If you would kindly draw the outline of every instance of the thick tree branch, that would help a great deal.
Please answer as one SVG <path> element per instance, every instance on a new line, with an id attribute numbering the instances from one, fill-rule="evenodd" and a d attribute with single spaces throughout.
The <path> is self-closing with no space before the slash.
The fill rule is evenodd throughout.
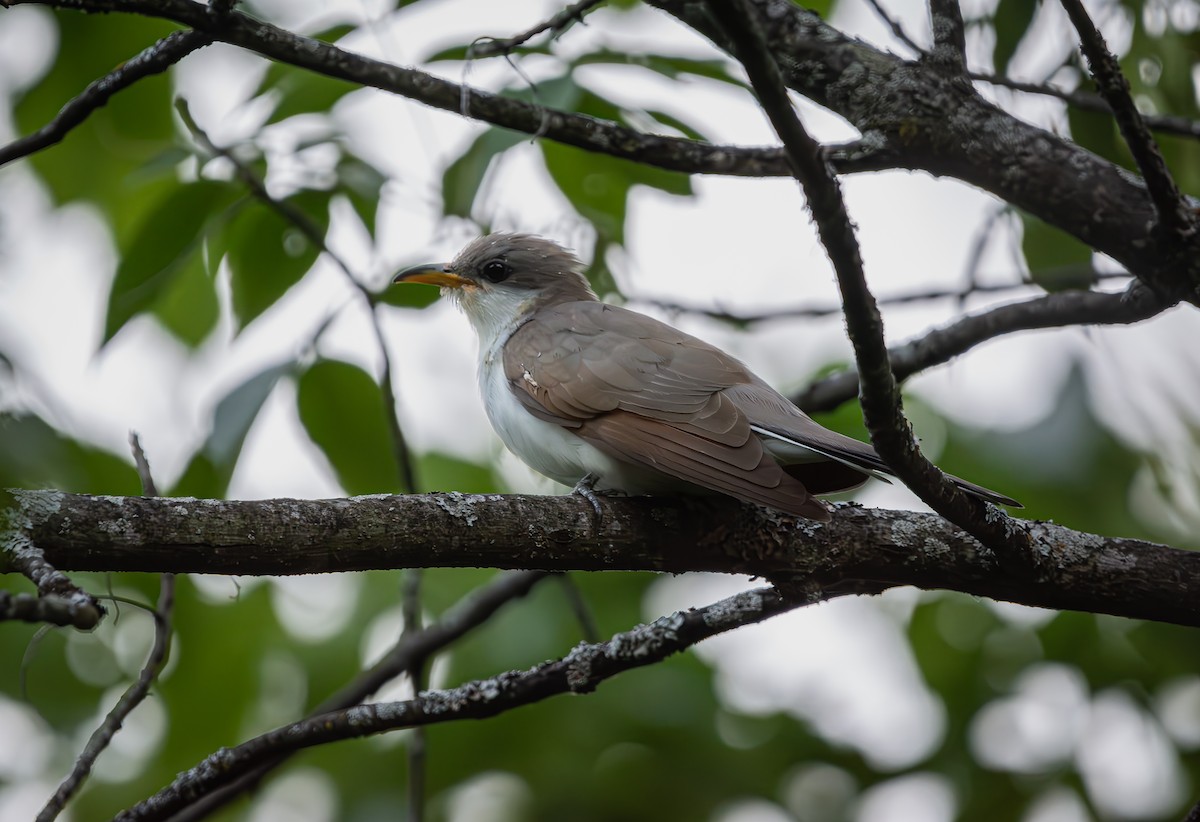
<path id="1" fill-rule="evenodd" d="M 1081 38 L 1081 46 L 1100 93 L 1111 108 L 1123 137 L 1144 179 L 1162 227 L 1182 242 L 1196 233 L 1196 219 L 1188 208 L 1152 135 L 1144 122 L 1132 98 L 1128 82 L 1122 73 L 1115 57 L 1108 49 L 1103 37 L 1090 18 L 1080 0 L 1062 0 L 1062 4 Z"/>
<path id="2" fill-rule="evenodd" d="M 895 379 L 902 381 L 919 372 L 946 362 L 980 344 L 1007 334 L 1022 331 L 1086 325 L 1131 324 L 1153 317 L 1170 307 L 1168 303 L 1138 282 L 1122 293 L 1072 291 L 1048 294 L 1021 302 L 998 306 L 979 313 L 965 316 L 942 328 L 936 328 L 913 340 L 889 349 L 888 356 Z M 858 370 L 850 369 L 818 380 L 790 399 L 807 412 L 830 410 L 858 395 L 859 387 Z"/>
<path id="3" fill-rule="evenodd" d="M 603 521 L 597 525 L 590 503 L 578 497 L 440 494 L 313 500 L 230 501 L 72 495 L 54 491 L 13 491 L 11 500 L 27 523 L 25 534 L 38 542 L 58 568 L 81 571 L 163 571 L 249 575 L 280 575 L 420 567 L 487 567 L 552 570 L 599 570 L 706 571 L 809 580 L 826 587 L 857 580 L 957 591 L 1047 608 L 1074 609 L 1200 626 L 1200 554 L 1131 539 L 1106 538 L 1047 523 L 1023 522 L 1046 554 L 1039 572 L 999 565 L 994 554 L 937 515 L 838 506 L 832 522 L 824 525 L 721 499 L 676 500 L 646 497 L 608 500 Z"/>
<path id="4" fill-rule="evenodd" d="M 326 714 L 273 730 L 230 749 L 223 749 L 179 776 L 170 786 L 114 818 L 118 822 L 148 822 L 164 820 L 199 797 L 254 769 L 259 763 L 315 745 L 378 734 L 386 731 L 465 719 L 483 719 L 563 693 L 590 693 L 606 680 L 626 671 L 654 664 L 709 637 L 774 616 L 787 610 L 836 595 L 814 592 L 805 600 L 787 600 L 771 589 L 759 589 L 738 594 L 703 608 L 678 612 L 614 636 L 606 643 L 579 645 L 566 656 L 520 672 L 513 671 L 446 690 L 425 692 L 405 702 L 369 704 Z"/>

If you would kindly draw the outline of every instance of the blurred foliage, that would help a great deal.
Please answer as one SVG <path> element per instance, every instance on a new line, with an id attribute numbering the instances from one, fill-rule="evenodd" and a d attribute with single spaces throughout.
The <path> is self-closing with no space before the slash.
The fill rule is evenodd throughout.
<path id="1" fill-rule="evenodd" d="M 693 652 L 617 678 L 585 698 L 561 697 L 490 720 L 429 729 L 431 819 L 447 819 L 457 790 L 489 771 L 512 775 L 529 789 L 512 818 L 547 820 L 706 819 L 740 798 L 762 798 L 804 822 L 851 818 L 853 798 L 897 775 L 789 713 L 747 713 L 732 707 L 706 661 Z M 139 317 L 150 315 L 189 349 L 200 349 L 230 315 L 234 334 L 264 318 L 314 268 L 321 250 L 196 144 L 173 116 L 170 74 L 147 79 L 120 94 L 57 145 L 27 161 L 57 203 L 89 202 L 110 226 L 120 258 L 108 298 L 102 345 Z M 946 712 L 946 734 L 928 757 L 901 770 L 942 773 L 953 787 L 961 820 L 1022 820 L 1049 791 L 1067 791 L 1094 818 L 1113 818 L 1081 775 L 1084 740 L 1071 741 L 1062 756 L 1029 768 L 999 766 L 982 756 L 976 737 L 983 718 L 1012 703 L 1037 671 L 1065 670 L 1078 679 L 1085 701 L 1118 691 L 1175 741 L 1169 753 L 1191 785 L 1200 784 L 1199 737 L 1170 726 L 1163 695 L 1200 682 L 1194 631 L 1079 614 L 1015 614 L 958 594 L 927 594 L 897 619 L 922 678 Z M 366 651 L 398 636 L 400 573 L 347 576 L 347 612 L 330 618 L 318 639 L 297 631 L 282 614 L 304 596 L 273 582 L 180 578 L 172 659 L 152 698 L 165 717 L 161 733 L 138 730 L 130 747 L 105 754 L 119 765 L 89 786 L 73 808 L 74 819 L 102 819 L 152 792 L 210 752 L 291 719 L 335 691 L 363 667 Z M 1117 441 L 1092 414 L 1085 375 L 1077 369 L 1065 383 L 1052 416 L 1024 430 L 999 434 L 953 426 L 910 397 L 907 407 L 938 432 L 940 465 L 1023 500 L 1026 515 L 1100 533 L 1154 537 L 1129 509 L 1131 484 L 1154 461 Z M 169 493 L 205 497 L 225 496 L 250 429 L 279 383 L 295 383 L 295 415 L 346 493 L 381 493 L 399 487 L 384 399 L 376 376 L 350 363 L 298 355 L 245 378 L 218 402 L 206 435 Z M 271 183 L 270 190 L 324 233 L 342 200 L 373 239 L 387 175 L 355 150 L 329 113 L 355 86 L 281 65 L 270 65 L 251 95 L 266 106 L 260 131 L 232 148 L 241 163 Z M 125 605 L 91 635 L 55 630 L 35 642 L 35 627 L 6 624 L 0 634 L 0 694 L 31 709 L 58 738 L 50 776 L 66 771 L 84 734 L 140 665 L 151 627 L 147 616 Z M 663 110 L 638 108 L 586 86 L 576 68 L 614 66 L 660 78 L 722 84 L 742 94 L 745 86 L 725 60 L 599 49 L 568 56 L 535 40 L 513 56 L 556 62 L 552 78 L 507 89 L 509 96 L 646 130 L 705 139 L 697 125 Z M 605 252 L 624 243 L 630 194 L 639 185 L 681 197 L 693 195 L 689 178 L 537 139 L 547 177 L 594 239 L 590 275 L 599 291 L 616 291 Z M 0 487 L 50 487 L 88 493 L 137 494 L 140 484 L 127 456 L 100 449 L 70 427 L 12 409 L 0 417 Z M 560 656 L 582 638 L 562 585 L 549 580 L 438 658 L 433 684 L 452 684 Z M 13 121 L 21 134 L 37 129 L 84 87 L 173 28 L 142 16 L 56 14 L 60 54 L 46 74 L 13 101 Z M 1180 28 L 1182 0 L 1119 5 L 1131 28 L 1122 63 L 1142 106 L 1196 119 L 1200 33 Z M 306 751 L 295 763 L 323 771 L 336 787 L 337 819 L 395 819 L 406 792 L 404 733 Z M 494 218 L 486 183 L 528 136 L 481 126 L 446 164 L 440 194 L 443 215 L 485 226 Z M 604 637 L 638 623 L 653 575 L 612 573 L 575 576 Z M 1034 282 L 1048 289 L 1078 286 L 1060 276 L 1092 261 L 1089 248 L 1032 218 L 1023 217 L 1023 256 Z M 1039 13 L 1035 0 L 999 0 L 969 24 L 989 34 L 997 73 L 1013 70 Z M 431 452 L 417 456 L 417 473 L 426 489 L 501 491 L 494 468 Z M 322 172 L 271 178 L 286 158 L 269 155 L 265 133 L 298 122 L 306 128 L 303 149 L 322 147 L 335 158 Z M 490 570 L 427 571 L 422 595 L 430 620 L 494 576 Z M 1070 109 L 1070 136 L 1083 146 L 1128 167 L 1131 161 L 1109 116 Z M 153 602 L 158 581 L 147 574 L 78 575 L 88 589 Z M 1200 190 L 1197 141 L 1164 137 L 1163 151 L 1184 190 Z M 434 300 L 433 289 L 393 289 L 376 296 L 381 312 L 415 311 Z M 799 792 L 797 775 L 820 765 L 850 788 L 844 797 Z M 865 439 L 858 409 L 849 403 L 819 421 Z M 1071 48 L 1056 79 L 1090 85 Z M 22 379 L 18 358 L 0 351 L 0 378 Z M 429 60 L 462 61 L 468 46 L 443 48 Z M 333 43 L 355 30 L 343 24 L 315 35 Z M 310 352 L 316 339 L 297 336 L 296 351 Z M 828 17 L 835 3 L 802 4 Z M 245 802 L 219 818 L 244 818 Z M 1200 705 L 1192 705 L 1191 727 L 1200 726 Z M 1161 818 L 1179 817 L 1182 798 Z"/>

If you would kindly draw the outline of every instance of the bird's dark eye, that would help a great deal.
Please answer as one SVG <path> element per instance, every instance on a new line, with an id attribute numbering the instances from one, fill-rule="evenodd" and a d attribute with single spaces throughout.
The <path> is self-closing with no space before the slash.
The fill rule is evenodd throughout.
<path id="1" fill-rule="evenodd" d="M 498 283 L 504 281 L 511 275 L 512 271 L 511 267 L 505 262 L 501 260 L 491 260 L 483 265 L 481 272 L 484 278 L 493 283 Z"/>

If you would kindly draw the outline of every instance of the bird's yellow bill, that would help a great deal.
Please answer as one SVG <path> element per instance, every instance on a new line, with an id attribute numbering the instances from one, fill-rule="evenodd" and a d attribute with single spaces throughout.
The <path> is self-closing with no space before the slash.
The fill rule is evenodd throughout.
<path id="1" fill-rule="evenodd" d="M 422 264 L 402 270 L 393 279 L 392 283 L 414 283 L 427 284 L 445 288 L 461 288 L 472 283 L 470 280 L 450 271 L 442 264 Z"/>

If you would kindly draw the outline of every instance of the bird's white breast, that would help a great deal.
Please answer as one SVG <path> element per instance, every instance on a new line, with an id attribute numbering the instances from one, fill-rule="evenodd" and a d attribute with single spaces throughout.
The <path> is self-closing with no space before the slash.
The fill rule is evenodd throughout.
<path id="1" fill-rule="evenodd" d="M 531 414 L 513 394 L 500 361 L 485 356 L 480 363 L 479 376 L 480 389 L 487 414 L 494 429 L 507 448 L 533 469 L 563 484 L 573 485 L 590 471 L 600 474 L 611 473 L 613 461 L 567 429 L 539 419 Z"/>

